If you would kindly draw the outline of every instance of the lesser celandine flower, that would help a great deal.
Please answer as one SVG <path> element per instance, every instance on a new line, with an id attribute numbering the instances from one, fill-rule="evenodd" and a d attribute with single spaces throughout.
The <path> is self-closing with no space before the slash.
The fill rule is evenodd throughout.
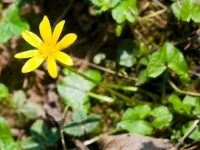
<path id="1" fill-rule="evenodd" d="M 70 33 L 66 35 L 58 42 L 59 37 L 63 28 L 65 22 L 64 20 L 58 23 L 55 28 L 53 32 L 52 34 L 52 32 L 49 20 L 48 19 L 45 15 L 42 21 L 39 26 L 40 34 L 41 34 L 42 40 L 35 34 L 27 30 L 22 32 L 22 37 L 30 44 L 35 47 L 35 49 L 24 52 L 19 53 L 15 55 L 15 58 L 31 58 L 25 64 L 22 69 L 22 72 L 25 73 L 35 70 L 36 68 L 40 66 L 43 61 L 47 58 L 47 69 L 50 75 L 54 78 L 58 77 L 57 76 L 56 64 L 56 60 L 57 60 L 66 65 L 71 66 L 73 65 L 73 62 L 71 58 L 66 54 L 60 51 L 70 46 L 74 41 L 75 41 L 77 37 L 75 33 Z"/>

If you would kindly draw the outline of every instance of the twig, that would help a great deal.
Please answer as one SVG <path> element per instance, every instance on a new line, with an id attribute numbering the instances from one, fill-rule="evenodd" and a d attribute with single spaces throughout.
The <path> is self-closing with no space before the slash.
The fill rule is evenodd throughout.
<path id="1" fill-rule="evenodd" d="M 63 150 L 67 150 L 67 147 L 65 143 L 63 129 L 61 128 L 63 128 L 65 117 L 67 113 L 68 109 L 68 106 L 66 105 L 64 110 L 62 116 L 60 124 L 60 128 L 61 140 L 63 148 Z"/>
<path id="2" fill-rule="evenodd" d="M 154 17 L 165 12 L 167 9 L 164 9 L 160 10 L 151 14 L 140 18 L 140 20 L 145 20 L 149 18 Z"/>
<path id="3" fill-rule="evenodd" d="M 191 132 L 195 129 L 199 122 L 199 120 L 195 120 L 191 127 L 190 128 L 185 134 L 179 141 L 175 146 L 173 149 L 173 150 L 177 150 L 181 144 L 191 133 Z"/>
<path id="4" fill-rule="evenodd" d="M 167 9 L 167 7 L 163 4 L 157 0 L 152 0 L 152 1 L 164 9 Z"/>
<path id="5" fill-rule="evenodd" d="M 86 146 L 91 144 L 95 142 L 99 139 L 99 136 L 97 136 L 93 138 L 84 142 L 85 147 Z M 122 130 L 123 129 L 117 128 L 119 129 L 115 129 L 106 133 L 103 134 L 109 135 L 113 134 Z"/>
<path id="6" fill-rule="evenodd" d="M 71 7 L 74 1 L 75 0 L 70 0 L 68 5 L 61 15 L 58 17 L 53 26 L 54 28 L 58 22 L 62 20 L 67 13 Z"/>
<path id="7" fill-rule="evenodd" d="M 200 96 L 200 93 L 196 93 L 187 91 L 184 91 L 178 88 L 172 81 L 168 80 L 169 83 L 174 90 L 179 93 L 193 96 Z"/>
<path id="8" fill-rule="evenodd" d="M 118 73 L 116 72 L 107 68 L 97 65 L 82 59 L 76 58 L 78 57 L 73 57 L 73 60 L 81 61 L 81 63 L 84 63 L 94 68 L 98 69 L 102 71 L 107 72 L 111 74 L 113 74 L 121 77 L 130 79 L 136 81 L 137 81 L 137 78 L 133 77 L 129 77 L 122 75 L 124 74 Z"/>

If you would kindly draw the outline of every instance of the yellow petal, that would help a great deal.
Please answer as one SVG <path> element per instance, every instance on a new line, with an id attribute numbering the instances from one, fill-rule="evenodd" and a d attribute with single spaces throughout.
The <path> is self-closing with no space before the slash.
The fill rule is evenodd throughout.
<path id="1" fill-rule="evenodd" d="M 73 61 L 70 56 L 60 51 L 57 51 L 53 53 L 52 56 L 57 60 L 66 65 L 71 66 L 73 65 Z"/>
<path id="2" fill-rule="evenodd" d="M 55 59 L 50 55 L 49 55 L 47 59 L 47 67 L 48 71 L 52 78 L 56 78 L 57 76 L 56 63 Z"/>
<path id="3" fill-rule="evenodd" d="M 29 58 L 37 55 L 38 54 L 38 50 L 30 50 L 28 51 L 19 53 L 14 56 L 16 58 Z"/>
<path id="4" fill-rule="evenodd" d="M 51 42 L 53 43 L 51 43 L 52 47 L 54 47 L 58 40 L 63 28 L 65 21 L 64 20 L 60 22 L 59 22 L 54 29 Z"/>
<path id="5" fill-rule="evenodd" d="M 68 47 L 76 40 L 77 36 L 76 34 L 72 33 L 66 35 L 56 44 L 55 49 L 56 50 L 62 50 Z"/>
<path id="6" fill-rule="evenodd" d="M 26 30 L 22 32 L 22 37 L 30 44 L 35 47 L 39 49 L 41 49 L 45 46 L 41 39 L 35 34 L 29 31 Z"/>
<path id="7" fill-rule="evenodd" d="M 50 45 L 52 36 L 52 33 L 50 23 L 47 17 L 48 16 L 44 16 L 43 20 L 42 21 L 39 26 L 40 34 L 45 44 L 46 44 Z"/>
<path id="8" fill-rule="evenodd" d="M 23 73 L 26 73 L 34 70 L 40 66 L 43 61 L 44 61 L 45 57 L 41 55 L 37 55 L 27 61 L 23 67 L 22 70 Z"/>

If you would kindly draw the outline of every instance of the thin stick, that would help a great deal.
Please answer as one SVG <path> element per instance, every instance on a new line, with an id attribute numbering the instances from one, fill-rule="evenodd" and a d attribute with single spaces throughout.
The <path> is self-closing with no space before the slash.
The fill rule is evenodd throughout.
<path id="1" fill-rule="evenodd" d="M 199 121 L 200 120 L 195 120 L 193 124 L 190 128 L 185 134 L 179 141 L 175 146 L 173 150 L 177 150 L 181 144 L 191 133 L 196 127 L 198 125 Z"/>
<path id="2" fill-rule="evenodd" d="M 62 130 L 63 127 L 65 118 L 68 110 L 68 106 L 66 105 L 64 110 L 62 116 L 60 124 L 60 128 L 61 140 L 63 148 L 63 150 L 67 150 L 67 147 L 65 143 L 63 129 Z"/>
<path id="3" fill-rule="evenodd" d="M 200 96 L 200 93 L 196 93 L 187 91 L 184 91 L 178 88 L 173 82 L 169 80 L 170 81 L 168 81 L 171 86 L 176 92 L 187 95 L 196 96 Z"/>
<path id="4" fill-rule="evenodd" d="M 98 65 L 94 64 L 82 59 L 76 58 L 78 57 L 73 57 L 73 60 L 81 61 L 81 62 L 90 66 L 94 68 L 98 69 L 102 71 L 107 72 L 111 74 L 113 74 L 121 77 L 130 79 L 136 81 L 137 81 L 137 78 L 133 77 L 129 77 L 122 75 L 124 74 L 118 73 L 112 70 Z"/>

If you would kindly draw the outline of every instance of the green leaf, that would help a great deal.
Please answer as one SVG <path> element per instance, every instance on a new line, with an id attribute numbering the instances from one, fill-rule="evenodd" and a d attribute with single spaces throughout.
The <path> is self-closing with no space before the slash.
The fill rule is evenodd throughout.
<path id="1" fill-rule="evenodd" d="M 110 8 L 114 7 L 121 1 L 119 0 L 90 0 L 95 6 L 99 8 L 100 13 L 105 11 L 109 9 Z"/>
<path id="2" fill-rule="evenodd" d="M 117 25 L 115 29 L 115 32 L 116 36 L 120 37 L 119 36 L 121 35 L 123 27 L 122 29 L 122 25 Z"/>
<path id="3" fill-rule="evenodd" d="M 92 114 L 87 117 L 85 112 L 81 110 L 76 109 L 78 110 L 74 112 L 72 118 L 73 122 L 72 122 L 68 124 L 64 127 L 64 132 L 71 135 L 76 136 L 80 136 L 84 134 L 86 132 L 91 132 L 99 123 L 100 117 L 98 115 L 94 114 Z"/>
<path id="4" fill-rule="evenodd" d="M 4 84 L 0 83 L 0 99 L 8 97 L 9 94 L 9 90 L 8 89 Z"/>
<path id="5" fill-rule="evenodd" d="M 58 88 L 58 92 L 65 104 L 71 107 L 75 110 L 78 109 L 82 109 L 86 111 L 88 111 L 88 110 L 90 106 L 89 98 L 86 92 L 92 90 L 95 86 L 95 84 L 89 81 L 74 73 L 69 73 L 71 74 L 61 80 L 57 87 Z M 93 70 L 88 70 L 82 73 L 85 74 L 85 75 L 97 81 L 100 81 L 101 79 L 101 75 L 99 71 Z"/>
<path id="6" fill-rule="evenodd" d="M 157 128 L 158 128 L 169 125 L 169 122 L 173 119 L 173 115 L 171 113 L 168 109 L 168 108 L 164 106 L 161 106 L 154 108 L 151 113 L 155 118 L 152 123 L 153 126 Z"/>
<path id="7" fill-rule="evenodd" d="M 29 4 L 35 1 L 33 0 L 14 0 L 12 1 L 16 3 L 15 4 L 22 6 L 26 5 L 24 4 Z"/>
<path id="8" fill-rule="evenodd" d="M 96 64 L 100 64 L 102 60 L 104 60 L 106 57 L 107 56 L 103 53 L 99 53 L 95 55 L 93 59 L 93 62 Z"/>
<path id="9" fill-rule="evenodd" d="M 119 24 L 123 23 L 126 19 L 130 22 L 131 22 L 131 23 L 135 21 L 135 18 L 138 14 L 138 9 L 137 9 L 135 1 L 131 0 L 124 0 L 122 1 L 121 1 L 119 5 L 112 10 L 112 16 L 116 21 Z"/>
<path id="10" fill-rule="evenodd" d="M 182 53 L 175 47 L 171 44 L 169 43 L 165 43 L 164 45 L 151 55 L 149 63 L 147 67 L 147 73 L 149 77 L 153 77 L 154 78 L 158 76 L 162 73 L 163 73 L 166 68 L 168 67 L 178 74 L 180 76 L 182 76 L 187 77 L 187 73 L 188 69 L 187 64 Z"/>
<path id="11" fill-rule="evenodd" d="M 117 125 L 120 127 L 126 130 L 131 133 L 144 134 L 142 135 L 151 134 L 153 130 L 153 128 L 149 122 L 145 120 L 144 119 L 150 114 L 151 110 L 151 108 L 147 105 L 139 105 L 135 107 L 127 109 L 125 113 L 123 114 L 122 121 Z"/>
<path id="12" fill-rule="evenodd" d="M 147 70 L 145 69 L 143 70 L 141 70 L 138 76 L 138 78 L 137 83 L 140 84 L 145 84 L 143 83 L 147 82 L 148 79 L 147 74 Z"/>
<path id="13" fill-rule="evenodd" d="M 19 110 L 20 114 L 21 113 L 26 117 L 30 119 L 35 119 L 33 118 L 37 117 L 37 115 L 39 111 L 40 107 L 39 109 L 39 106 L 36 105 L 31 103 L 26 103 L 26 104 L 22 106 Z"/>
<path id="14" fill-rule="evenodd" d="M 136 106 L 137 107 L 127 109 L 123 115 L 122 120 L 122 121 L 125 120 L 130 120 L 130 119 L 132 120 L 143 119 L 147 117 L 150 113 L 151 112 L 151 108 L 147 105 L 140 105 Z"/>
<path id="15" fill-rule="evenodd" d="M 47 140 L 47 134 L 49 131 L 49 130 L 47 126 L 43 120 L 39 119 L 31 126 L 30 131 L 31 129 L 31 133 L 35 138 L 36 139 L 38 140 L 36 141 L 42 142 Z"/>
<path id="16" fill-rule="evenodd" d="M 200 136 L 200 124 L 197 125 L 197 126 L 193 131 L 188 137 L 193 140 L 198 140 Z M 195 121 L 190 121 L 188 122 L 182 126 L 182 131 L 184 135 L 191 127 L 194 122 Z"/>
<path id="17" fill-rule="evenodd" d="M 117 47 L 117 61 L 120 65 L 124 66 L 129 67 L 133 66 L 136 61 L 136 57 L 139 52 L 139 49 L 137 45 L 130 39 L 126 39 L 122 41 L 122 43 L 121 41 Z"/>
<path id="18" fill-rule="evenodd" d="M 194 22 L 198 22 L 196 23 L 200 22 L 200 17 L 199 19 L 200 13 L 200 6 L 199 2 L 198 2 L 194 0 L 186 0 L 184 1 L 183 1 L 181 9 L 181 13 L 180 15 L 182 20 L 185 21 L 189 22 L 191 18 Z"/>
<path id="19" fill-rule="evenodd" d="M 50 128 L 47 134 L 47 138 L 48 137 L 46 141 L 45 140 L 45 145 L 48 146 L 53 146 L 57 141 L 60 137 L 60 133 L 58 128 L 52 127 L 54 128 Z"/>
<path id="20" fill-rule="evenodd" d="M 174 94 L 172 94 L 169 98 L 169 102 L 171 102 L 172 103 L 175 110 L 183 109 L 187 114 L 190 114 L 192 105 L 190 104 L 186 104 L 182 103 L 178 96 Z"/>
<path id="21" fill-rule="evenodd" d="M 59 131 L 57 128 L 49 128 L 45 123 L 43 120 L 40 119 L 36 121 L 31 127 L 31 133 L 34 137 L 40 144 L 40 145 L 45 146 L 53 146 L 57 140 L 58 140 L 60 136 Z"/>
<path id="22" fill-rule="evenodd" d="M 181 6 L 177 3 L 179 2 L 176 2 L 172 4 L 171 7 L 174 14 L 179 21 L 180 18 L 181 10 Z"/>
<path id="23" fill-rule="evenodd" d="M 26 99 L 26 95 L 24 91 L 22 90 L 18 90 L 20 91 L 15 91 L 13 97 L 12 98 L 12 102 L 14 109 L 18 109 L 19 108 L 24 104 Z"/>
<path id="24" fill-rule="evenodd" d="M 30 137 L 26 138 L 26 139 L 22 141 L 22 145 L 21 145 L 23 150 L 42 150 L 43 146 L 39 143 L 35 141 L 36 140 L 31 137 Z"/>
<path id="25" fill-rule="evenodd" d="M 128 121 L 123 121 L 119 123 L 119 125 L 121 128 L 126 129 L 129 133 L 133 133 L 145 135 L 150 135 L 152 133 L 153 129 L 153 128 L 150 123 L 144 120 L 126 120 Z"/>
<path id="26" fill-rule="evenodd" d="M 14 140 L 11 134 L 10 129 L 6 121 L 3 117 L 0 116 L 0 133 L 1 131 L 0 135 L 0 139 L 1 145 L 3 144 L 5 149 L 8 150 L 10 149 L 8 149 L 10 146 L 13 147 L 9 144 L 14 143 Z"/>
<path id="27" fill-rule="evenodd" d="M 19 11 L 18 7 L 14 4 L 12 4 L 6 11 L 4 16 L 5 16 L 1 22 L 0 23 L 0 43 L 4 43 L 8 41 L 11 37 L 13 35 L 17 35 L 22 34 L 20 33 L 24 30 L 28 30 L 29 28 L 29 27 L 28 23 L 22 20 L 19 16 Z"/>

